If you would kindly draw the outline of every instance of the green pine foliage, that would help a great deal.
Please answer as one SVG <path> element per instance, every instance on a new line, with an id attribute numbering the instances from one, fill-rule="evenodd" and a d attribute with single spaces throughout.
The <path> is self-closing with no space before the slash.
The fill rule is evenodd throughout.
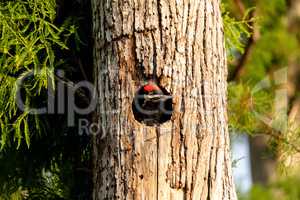
<path id="1" fill-rule="evenodd" d="M 270 90 L 260 90 L 256 91 L 254 87 L 251 86 L 251 84 L 246 84 L 231 82 L 228 87 L 228 95 L 230 98 L 228 107 L 230 111 L 229 116 L 230 116 L 229 120 L 229 124 L 231 132 L 233 133 L 237 132 L 242 133 L 253 134 L 257 131 L 258 127 L 265 128 L 265 125 L 260 122 L 257 115 L 264 115 L 271 118 L 273 116 L 269 116 L 270 112 L 272 109 L 272 104 L 269 103 L 274 99 L 274 95 Z"/>
<path id="2" fill-rule="evenodd" d="M 246 13 L 244 14 L 243 19 L 239 20 L 235 19 L 234 17 L 230 16 L 230 12 L 228 10 L 228 6 L 225 6 L 228 4 L 222 4 L 221 9 L 222 9 L 222 13 L 224 28 L 225 40 L 227 52 L 227 55 L 229 59 L 233 59 L 237 54 L 241 54 L 244 52 L 245 42 L 244 40 L 250 37 L 251 33 L 251 24 L 255 19 L 250 17 L 250 20 L 249 17 L 249 13 L 255 8 L 252 8 L 248 9 Z"/>
<path id="3" fill-rule="evenodd" d="M 62 125 L 57 125 L 57 120 L 61 123 L 65 123 L 65 116 L 52 116 L 38 115 L 29 109 L 47 106 L 47 89 L 52 86 L 55 90 L 56 77 L 54 72 L 58 69 L 67 67 L 71 70 L 63 56 L 65 52 L 70 52 L 72 47 L 78 51 L 76 44 L 71 47 L 68 45 L 78 42 L 77 23 L 72 18 L 68 18 L 59 23 L 56 22 L 56 12 L 57 8 L 55 0 L 13 0 L 9 1 L 0 1 L 0 128 L 0 200 L 31 199 L 70 199 L 71 188 L 76 184 L 74 177 L 75 170 L 72 164 L 79 163 L 83 160 L 81 150 L 86 148 L 83 141 L 77 136 L 62 137 L 68 130 Z M 18 94 L 20 94 L 25 105 L 24 112 L 17 106 Z"/>
<path id="4" fill-rule="evenodd" d="M 2 149 L 7 145 L 14 143 L 19 148 L 23 139 L 29 148 L 30 144 L 30 139 L 34 133 L 38 134 L 42 132 L 41 127 L 42 124 L 38 116 L 33 114 L 29 108 L 37 108 L 40 106 L 37 102 L 46 101 L 42 97 L 42 93 L 48 88 L 50 83 L 54 84 L 54 71 L 61 62 L 55 56 L 56 49 L 68 49 L 67 44 L 69 37 L 74 34 L 76 29 L 74 25 L 66 23 L 59 26 L 55 26 L 54 22 L 56 15 L 56 4 L 55 0 L 29 0 L 25 1 L 19 0 L 14 1 L 4 1 L 0 2 L 0 89 L 0 130 L 1 144 L 0 149 Z M 25 104 L 25 108 L 22 113 L 17 104 L 17 94 L 21 93 L 22 100 Z M 36 98 L 42 98 L 37 101 Z"/>
<path id="5" fill-rule="evenodd" d="M 278 199 L 289 200 L 300 199 L 299 181 L 299 177 L 297 173 L 292 177 L 288 176 L 293 174 L 289 167 L 299 170 L 295 160 L 291 163 L 287 162 L 291 155 L 299 154 L 300 151 L 299 128 L 294 126 L 293 121 L 288 121 L 286 113 L 274 112 L 276 108 L 274 103 L 278 90 L 287 88 L 284 81 L 280 86 L 276 81 L 275 73 L 279 73 L 285 78 L 285 71 L 291 62 L 300 60 L 299 52 L 300 52 L 299 32 L 295 33 L 288 24 L 288 8 L 286 0 L 258 1 L 240 0 L 246 8 L 250 8 L 255 7 L 255 18 L 252 28 L 251 26 L 249 32 L 256 31 L 255 36 L 246 60 L 243 64 L 243 70 L 241 75 L 230 82 L 228 90 L 229 104 L 229 122 L 232 134 L 240 133 L 253 135 L 257 134 L 264 134 L 270 136 L 269 149 L 278 159 L 278 172 L 273 172 L 279 175 L 286 172 L 283 176 L 266 186 L 254 185 L 249 193 L 240 195 L 240 200 L 251 200 Z M 227 9 L 234 18 L 241 19 L 238 7 L 235 3 L 235 1 L 225 0 L 226 5 L 228 5 Z M 235 70 L 236 64 L 243 54 L 236 51 L 229 63 L 230 72 Z M 260 118 L 262 116 L 274 120 L 268 124 Z M 240 35 L 240 40 L 247 42 L 247 37 Z M 286 127 L 277 131 L 276 127 Z M 296 91 L 296 98 L 299 97 L 299 91 Z M 228 45 L 230 49 L 235 48 Z M 290 164 L 294 166 L 287 166 Z"/>
<path id="6" fill-rule="evenodd" d="M 257 133 L 265 132 L 266 128 L 266 124 L 256 116 L 255 112 L 264 115 L 274 118 L 274 99 L 277 88 L 274 77 L 274 72 L 283 68 L 287 67 L 291 59 L 297 57 L 297 52 L 299 52 L 299 44 L 295 34 L 289 32 L 286 22 L 286 2 L 283 0 L 275 0 L 267 4 L 263 1 L 259 1 L 254 5 L 249 1 L 242 1 L 251 8 L 255 6 L 255 11 L 256 15 L 254 19 L 254 27 L 249 27 L 257 29 L 257 37 L 253 43 L 246 61 L 243 66 L 243 74 L 229 84 L 229 117 L 230 125 L 233 130 L 237 130 L 237 132 L 254 134 Z M 241 54 L 237 53 L 229 64 L 229 69 L 234 69 L 236 63 L 241 56 Z M 270 85 L 266 88 L 261 88 L 260 91 L 256 91 L 258 86 L 261 85 L 264 79 L 270 79 Z M 241 40 L 246 42 L 248 38 L 241 35 L 242 39 Z M 227 48 L 232 49 L 229 44 Z"/>

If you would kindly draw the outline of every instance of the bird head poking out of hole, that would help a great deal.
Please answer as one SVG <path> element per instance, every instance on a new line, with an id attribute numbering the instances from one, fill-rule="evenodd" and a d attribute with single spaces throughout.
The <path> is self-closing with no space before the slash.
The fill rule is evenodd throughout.
<path id="1" fill-rule="evenodd" d="M 165 89 L 161 88 L 153 82 L 150 82 L 143 86 L 137 91 L 132 104 L 133 113 L 136 120 L 147 125 L 152 126 L 156 124 L 161 124 L 171 119 L 173 109 L 172 106 L 172 97 Z"/>

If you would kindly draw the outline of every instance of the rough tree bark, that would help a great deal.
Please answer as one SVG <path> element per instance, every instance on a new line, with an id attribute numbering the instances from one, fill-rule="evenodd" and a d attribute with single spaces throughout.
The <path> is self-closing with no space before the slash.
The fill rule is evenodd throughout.
<path id="1" fill-rule="evenodd" d="M 226 81 L 227 73 L 223 31 L 219 0 L 92 0 L 94 45 L 95 81 L 99 98 L 95 120 L 102 126 L 102 133 L 94 137 L 93 147 L 94 165 L 94 181 L 93 200 L 108 199 L 156 199 L 169 200 L 173 199 L 228 200 L 237 200 L 231 172 L 231 165 L 226 110 Z M 157 77 L 157 84 L 166 89 L 173 97 L 173 114 L 171 120 L 158 126 L 147 126 L 135 120 L 132 111 L 132 103 L 135 93 L 148 77 Z"/>

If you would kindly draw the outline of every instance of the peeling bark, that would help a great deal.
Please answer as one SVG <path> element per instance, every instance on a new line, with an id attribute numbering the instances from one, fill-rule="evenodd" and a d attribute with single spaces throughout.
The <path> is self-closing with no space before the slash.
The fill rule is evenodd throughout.
<path id="1" fill-rule="evenodd" d="M 93 147 L 94 165 L 94 181 L 93 200 L 108 199 L 156 199 L 169 200 L 173 199 L 228 200 L 233 200 L 237 199 L 231 173 L 231 167 L 226 108 L 227 71 L 222 22 L 218 0 L 92 0 L 93 16 L 95 79 L 99 100 L 97 108 L 97 121 L 102 125 L 102 134 L 94 137 Z M 134 119 L 131 106 L 135 93 L 148 78 L 154 78 L 160 86 L 166 89 L 173 97 L 173 114 L 171 120 L 158 126 L 145 126 Z"/>

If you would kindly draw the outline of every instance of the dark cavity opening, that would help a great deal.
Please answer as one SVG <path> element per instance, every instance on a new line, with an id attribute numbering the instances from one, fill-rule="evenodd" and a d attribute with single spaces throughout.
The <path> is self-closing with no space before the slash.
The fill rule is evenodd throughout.
<path id="1" fill-rule="evenodd" d="M 161 124 L 170 120 L 173 112 L 172 97 L 165 89 L 155 85 L 147 84 L 138 89 L 133 100 L 132 104 L 132 108 L 135 120 L 148 126 L 153 126 Z M 155 89 L 151 91 L 151 87 Z"/>

